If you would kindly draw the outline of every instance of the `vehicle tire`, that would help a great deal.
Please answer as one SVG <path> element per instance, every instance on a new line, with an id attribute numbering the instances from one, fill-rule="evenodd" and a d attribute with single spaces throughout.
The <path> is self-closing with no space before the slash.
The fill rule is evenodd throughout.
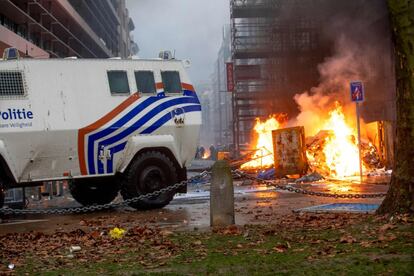
<path id="1" fill-rule="evenodd" d="M 160 152 L 155 151 L 151 151 L 140 154 L 132 163 L 130 167 L 124 176 L 124 180 L 121 187 L 121 195 L 123 196 L 124 200 L 136 197 L 162 189 L 174 184 L 177 182 L 177 173 L 174 165 L 170 158 Z M 136 202 L 129 205 L 132 207 L 141 210 L 145 210 L 161 208 L 167 205 L 173 198 L 175 191 L 162 194 L 158 196 Z"/>
<path id="2" fill-rule="evenodd" d="M 118 194 L 120 187 L 119 183 L 115 179 L 111 178 L 112 179 L 92 179 L 72 180 L 69 184 L 69 189 L 72 196 L 76 201 L 85 206 L 94 205 L 99 205 L 106 204 L 111 202 L 115 199 Z"/>

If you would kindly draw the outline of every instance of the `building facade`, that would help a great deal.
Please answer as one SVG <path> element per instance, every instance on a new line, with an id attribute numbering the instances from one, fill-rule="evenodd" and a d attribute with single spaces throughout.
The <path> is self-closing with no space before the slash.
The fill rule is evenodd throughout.
<path id="1" fill-rule="evenodd" d="M 0 49 L 1 53 L 5 48 L 14 47 L 18 49 L 21 55 L 36 58 L 62 58 L 72 56 L 83 58 L 99 58 L 120 57 L 125 58 L 138 53 L 138 47 L 129 33 L 136 28 L 125 6 L 125 0 L 102 0 L 98 1 L 90 0 L 0 0 Z"/>
<path id="2" fill-rule="evenodd" d="M 216 145 L 225 146 L 231 145 L 233 141 L 232 132 L 232 93 L 227 90 L 227 76 L 226 63 L 231 61 L 231 40 L 230 25 L 226 25 L 223 29 L 223 37 L 222 44 L 219 50 L 214 72 L 212 76 L 213 100 L 213 114 L 216 116 L 214 130 L 214 141 Z"/>
<path id="3" fill-rule="evenodd" d="M 233 142 L 232 129 L 233 122 L 232 111 L 232 93 L 227 90 L 226 65 L 231 59 L 231 44 L 230 25 L 228 25 L 223 27 L 223 35 L 222 42 L 217 54 L 217 57 L 214 64 L 214 69 L 208 81 L 203 85 L 198 84 L 197 87 L 200 95 L 200 99 L 203 107 L 203 121 L 200 138 L 200 145 L 208 148 L 211 145 L 217 147 L 221 150 L 228 150 Z"/>

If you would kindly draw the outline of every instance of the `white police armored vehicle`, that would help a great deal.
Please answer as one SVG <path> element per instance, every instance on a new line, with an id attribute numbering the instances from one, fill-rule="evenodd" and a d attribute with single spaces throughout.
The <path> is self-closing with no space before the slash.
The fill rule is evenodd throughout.
<path id="1" fill-rule="evenodd" d="M 187 74 L 185 62 L 173 59 L 167 54 L 162 54 L 160 59 L 147 60 L 139 59 L 19 59 L 17 54 L 10 50 L 0 62 L 0 209 L 3 204 L 5 190 L 18 187 L 37 186 L 47 181 L 68 180 L 70 191 L 74 199 L 83 205 L 104 204 L 111 202 L 120 193 L 125 200 L 161 189 L 186 179 L 186 167 L 195 155 L 201 122 L 201 105 Z M 133 207 L 140 209 L 160 208 L 168 204 L 174 196 L 175 191 L 133 203 Z"/>

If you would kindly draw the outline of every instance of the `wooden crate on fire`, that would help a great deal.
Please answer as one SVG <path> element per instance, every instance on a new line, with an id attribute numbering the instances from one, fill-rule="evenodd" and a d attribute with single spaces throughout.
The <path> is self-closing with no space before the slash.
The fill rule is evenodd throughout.
<path id="1" fill-rule="evenodd" d="M 274 152 L 274 156 L 275 174 L 277 178 L 282 177 L 288 175 L 302 175 L 306 174 L 308 167 L 306 154 L 306 150 L 305 135 L 304 127 L 291 127 L 293 128 L 278 129 L 272 131 L 272 135 Z"/>

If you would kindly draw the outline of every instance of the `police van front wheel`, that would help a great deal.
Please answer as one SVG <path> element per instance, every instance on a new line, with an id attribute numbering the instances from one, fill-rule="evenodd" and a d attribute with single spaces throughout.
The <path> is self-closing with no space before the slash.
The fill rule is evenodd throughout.
<path id="1" fill-rule="evenodd" d="M 154 151 L 149 151 L 141 154 L 134 160 L 129 169 L 125 174 L 123 183 L 121 189 L 121 194 L 125 200 L 147 194 L 167 187 L 176 183 L 177 181 L 177 174 L 175 166 L 169 157 L 160 152 Z M 175 193 L 174 191 L 166 193 L 136 202 L 130 204 L 131 207 L 141 210 L 145 210 L 161 208 L 167 205 L 172 200 Z"/>
<path id="2" fill-rule="evenodd" d="M 112 179 L 92 179 L 72 180 L 69 184 L 69 189 L 72 196 L 76 201 L 85 206 L 106 204 L 111 202 L 115 199 L 118 194 L 119 190 L 119 185 L 116 180 L 111 178 Z"/>

